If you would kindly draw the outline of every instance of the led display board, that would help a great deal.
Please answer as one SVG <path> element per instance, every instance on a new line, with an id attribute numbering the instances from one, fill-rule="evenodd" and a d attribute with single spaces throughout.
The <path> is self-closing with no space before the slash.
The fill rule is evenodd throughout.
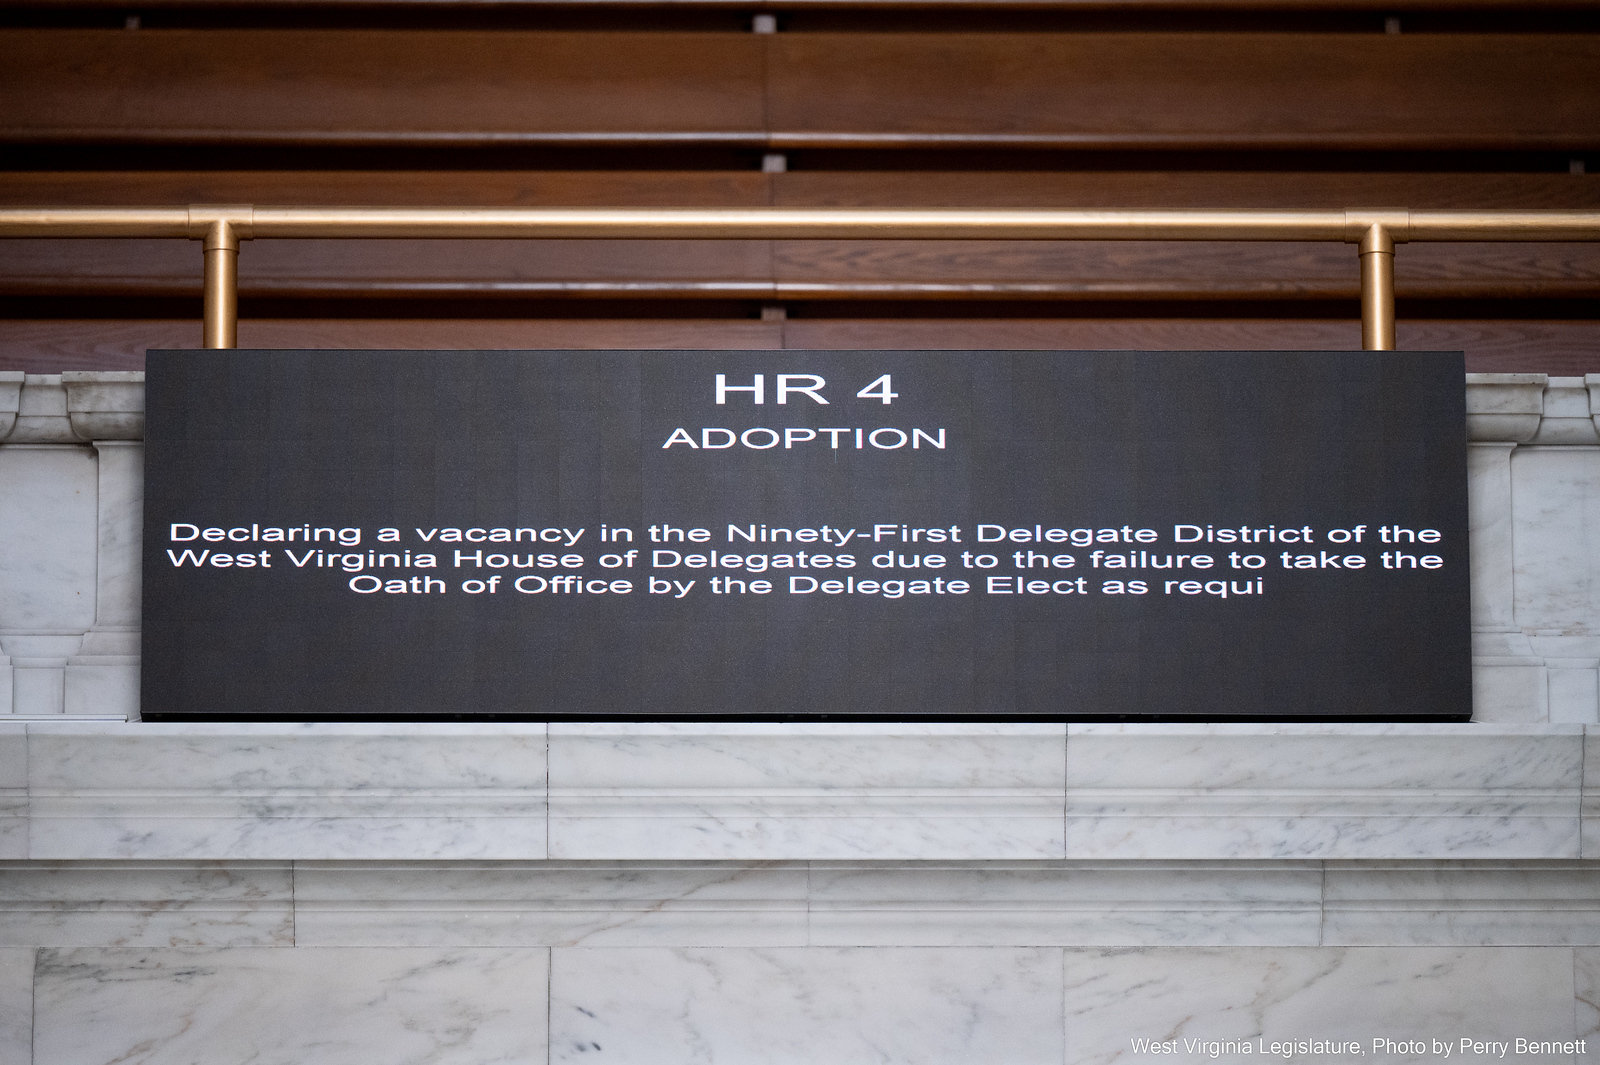
<path id="1" fill-rule="evenodd" d="M 1462 357 L 1459 353 L 912 351 L 151 351 L 148 356 L 142 715 L 147 719 L 294 719 L 1465 720 L 1470 712 L 1468 555 Z"/>

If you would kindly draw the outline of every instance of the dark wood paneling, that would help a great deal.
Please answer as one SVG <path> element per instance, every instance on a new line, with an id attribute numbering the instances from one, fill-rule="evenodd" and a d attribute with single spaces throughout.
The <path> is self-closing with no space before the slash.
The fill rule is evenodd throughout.
<path id="1" fill-rule="evenodd" d="M 1421 209 L 1600 209 L 1600 175 L 1560 173 L 1476 173 L 1249 171 L 1079 171 L 875 172 L 792 172 L 773 175 L 773 203 L 786 207 L 893 207 L 1026 209 L 1207 208 L 1310 208 L 1371 206 L 1406 206 Z"/>
<path id="2" fill-rule="evenodd" d="M 321 206 L 336 205 L 498 207 L 758 207 L 770 205 L 774 175 L 756 172 L 584 171 L 334 171 L 316 170 L 118 171 L 0 171 L 0 204 L 121 205 L 224 203 Z"/>
<path id="3" fill-rule="evenodd" d="M 797 348 L 987 348 L 1195 350 L 1346 350 L 1359 348 L 1359 326 L 1351 320 L 1176 319 L 791 320 L 783 322 L 688 320 L 406 320 L 244 319 L 239 326 L 242 346 L 297 348 Z M 1398 328 L 1401 347 L 1419 350 L 1466 350 L 1470 372 L 1600 373 L 1600 322 L 1500 321 L 1402 322 Z M 148 347 L 198 347 L 200 334 L 195 321 L 0 320 L 0 369 L 55 373 L 65 369 L 139 369 Z"/>
<path id="4" fill-rule="evenodd" d="M 958 144 L 1103 148 L 1550 148 L 1579 150 L 1600 145 L 1600 39 L 1560 35 L 1144 34 L 779 34 L 771 37 L 769 123 L 779 146 Z"/>
<path id="5" fill-rule="evenodd" d="M 1409 206 L 1424 209 L 1600 209 L 1600 175 L 1559 173 L 1314 172 L 1299 171 L 1034 171 L 916 172 L 894 171 L 687 172 L 657 171 L 383 171 L 0 171 L 0 204 L 86 204 L 246 203 L 309 205 L 362 204 L 384 206 L 762 207 L 1080 208 Z"/>
<path id="6" fill-rule="evenodd" d="M 829 241 L 276 241 L 246 242 L 239 261 L 242 294 L 290 298 L 432 297 L 523 298 L 535 296 L 817 299 L 1265 299 L 1355 299 L 1359 265 L 1353 248 L 1338 244 L 1167 242 Z M 154 240 L 9 240 L 0 267 L 0 295 L 164 297 L 198 294 L 201 256 L 195 242 Z M 1419 244 L 1402 246 L 1397 255 L 1397 293 L 1403 298 L 1583 298 L 1600 293 L 1600 244 Z"/>
<path id="7" fill-rule="evenodd" d="M 427 170 L 195 170 L 0 174 L 0 203 L 154 203 L 212 202 L 599 206 L 1228 207 L 1404 205 L 1421 208 L 1600 208 L 1600 177 L 1558 173 L 1345 172 L 1344 167 L 1389 165 L 1281 152 L 1410 151 L 1413 166 L 1449 167 L 1441 148 L 1501 153 L 1508 170 L 1566 166 L 1567 156 L 1600 150 L 1600 34 L 1199 33 L 746 33 L 373 30 L 0 31 L 0 139 L 84 144 L 56 152 L 64 165 L 98 166 L 140 141 L 150 167 L 174 144 L 346 145 L 363 166 L 414 165 L 366 146 L 437 147 Z M 240 343 L 284 347 L 736 347 L 1355 348 L 1353 249 L 1334 245 L 907 242 L 259 242 L 246 244 L 241 264 L 245 295 L 279 299 L 256 309 L 304 317 L 244 320 Z M 1600 322 L 1543 320 L 1566 310 L 1519 301 L 1594 295 L 1600 288 L 1600 248 L 1582 245 L 1408 245 L 1398 253 L 1399 294 L 1408 299 L 1493 299 L 1502 321 L 1400 321 L 1402 346 L 1465 349 L 1475 370 L 1600 371 Z M 720 144 L 728 166 L 769 147 L 1151 149 L 1118 157 L 1153 169 L 1102 171 L 1091 153 L 1023 156 L 1074 170 L 708 172 L 475 170 L 473 159 L 521 162 L 532 154 L 455 152 L 469 145 L 548 145 L 547 158 L 585 144 L 632 146 L 630 166 L 650 167 L 658 145 Z M 39 241 L 3 244 L 0 293 L 64 297 L 188 297 L 198 292 L 199 248 L 190 242 Z M 607 303 L 574 305 L 574 319 L 380 319 L 385 304 L 329 305 L 324 298 L 739 297 L 745 305 L 691 313 L 753 314 L 758 301 L 795 301 L 789 322 L 736 319 L 606 320 Z M 42 371 L 139 366 L 144 347 L 199 343 L 196 321 L 0 321 L 0 367 Z M 992 318 L 808 318 L 808 300 L 854 298 L 896 301 L 999 298 Z M 1357 10 L 1362 0 L 1041 0 L 1038 8 Z M 1349 300 L 1349 318 L 1272 320 L 1273 309 L 1284 300 Z M 1141 319 L 1137 302 L 1206 300 L 1217 317 Z M 1258 152 L 1223 159 L 1254 171 L 1194 170 L 1167 149 Z M 1035 318 L 1026 300 L 1097 300 L 1076 312 L 1127 318 Z M 1496 0 L 1425 0 L 1406 7 L 1497 8 Z M 394 302 L 396 312 L 445 315 L 467 311 Z M 848 169 L 849 152 L 794 155 Z M 242 165 L 275 166 L 272 146 Z M 305 146 L 284 167 L 316 165 Z M 811 314 L 874 314 L 834 304 Z M 504 303 L 490 313 L 544 313 Z M 784 7 L 828 6 L 836 0 L 796 0 Z M 1012 0 L 949 0 L 976 8 Z M 900 0 L 849 0 L 860 9 Z"/>
<path id="8" fill-rule="evenodd" d="M 748 34 L 547 33 L 523 32 L 228 30 L 11 30 L 0 32 L 0 98 L 6 99 L 0 138 L 34 141 L 377 144 L 608 143 L 690 141 L 759 142 L 763 122 L 762 38 Z"/>
<path id="9" fill-rule="evenodd" d="M 1183 350 L 1354 350 L 1360 347 L 1359 324 L 1351 320 L 1156 319 L 792 320 L 785 323 L 784 345 L 791 348 L 839 348 L 974 349 L 987 348 Z M 1573 375 L 1600 371 L 1600 321 L 1402 321 L 1398 323 L 1398 343 L 1403 350 L 1465 350 L 1468 372 L 1538 372 Z"/>
<path id="10" fill-rule="evenodd" d="M 240 347 L 285 348 L 451 349 L 456 348 L 515 349 L 546 348 L 695 348 L 772 349 L 782 347 L 782 324 L 747 320 L 592 320 L 528 319 L 524 320 L 432 319 L 333 320 L 311 319 L 240 320 Z M 195 320 L 0 320 L 0 370 L 53 373 L 71 369 L 142 369 L 146 349 L 200 346 L 200 327 Z"/>
<path id="11" fill-rule="evenodd" d="M 1600 144 L 1600 41 L 1589 35 L 1179 33 L 889 34 L 604 33 L 326 30 L 12 30 L 0 32 L 0 96 L 8 101 L 0 135 L 14 140 L 365 144 L 622 143 L 717 142 L 784 145 L 1024 145 L 1073 147 L 1590 149 Z"/>
<path id="12" fill-rule="evenodd" d="M 780 290 L 788 298 L 834 298 L 894 292 L 902 298 L 1038 298 L 1295 299 L 1354 298 L 1358 293 L 1358 260 L 1353 248 L 1338 244 L 1180 242 L 788 241 L 775 244 L 775 264 Z M 1419 244 L 1402 247 L 1396 255 L 1396 290 L 1403 297 L 1445 298 L 1515 296 L 1580 297 L 1600 292 L 1600 244 L 1499 245 Z"/>
<path id="13" fill-rule="evenodd" d="M 770 295 L 773 289 L 769 243 L 757 241 L 420 241 L 261 240 L 244 243 L 240 257 L 240 288 L 244 296 L 319 297 L 422 295 L 528 296 L 536 294 L 594 296 L 682 295 L 689 296 Z M 153 297 L 198 293 L 200 253 L 195 242 L 166 240 L 9 240 L 0 268 L 0 293 Z"/>

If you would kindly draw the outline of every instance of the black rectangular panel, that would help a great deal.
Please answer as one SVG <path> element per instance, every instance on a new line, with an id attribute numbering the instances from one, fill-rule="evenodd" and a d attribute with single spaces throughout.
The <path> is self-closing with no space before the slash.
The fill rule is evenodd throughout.
<path id="1" fill-rule="evenodd" d="M 149 352 L 142 713 L 147 720 L 191 718 L 683 718 L 1465 720 L 1471 713 L 1463 365 L 1461 353 L 1272 352 L 546 351 L 155 351 Z"/>

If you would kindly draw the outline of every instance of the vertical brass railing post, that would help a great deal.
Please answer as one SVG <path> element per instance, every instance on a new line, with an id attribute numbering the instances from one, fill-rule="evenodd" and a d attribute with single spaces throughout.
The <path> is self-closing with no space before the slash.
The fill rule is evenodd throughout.
<path id="1" fill-rule="evenodd" d="M 203 311 L 203 347 L 209 349 L 226 349 L 235 347 L 237 340 L 237 300 L 239 240 L 232 224 L 224 220 L 216 220 L 209 225 L 204 238 Z"/>
<path id="2" fill-rule="evenodd" d="M 1394 242 L 1385 225 L 1376 223 L 1368 227 L 1359 242 L 1361 290 L 1362 346 L 1364 350 L 1394 351 L 1396 344 L 1394 286 Z"/>

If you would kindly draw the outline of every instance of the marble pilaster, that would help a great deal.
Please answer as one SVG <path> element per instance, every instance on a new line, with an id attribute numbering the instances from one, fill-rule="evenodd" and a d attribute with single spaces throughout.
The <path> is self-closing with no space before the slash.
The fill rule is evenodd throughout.
<path id="1" fill-rule="evenodd" d="M 1533 635 L 1564 636 L 1600 635 L 1594 624 L 1600 619 L 1600 536 L 1595 523 L 1600 520 L 1600 447 L 1555 446 L 1519 448 L 1512 458 L 1515 489 L 1510 513 L 1515 530 L 1515 619 L 1517 626 Z"/>
<path id="2" fill-rule="evenodd" d="M 1472 586 L 1474 720 L 1490 722 L 1531 722 L 1548 720 L 1549 686 L 1543 660 L 1533 652 L 1525 634 L 1517 627 L 1514 612 L 1515 589 L 1512 456 L 1518 445 L 1535 438 L 1541 427 L 1547 378 L 1542 374 L 1468 374 L 1467 379 L 1469 510 Z"/>
<path id="3" fill-rule="evenodd" d="M 75 442 L 65 410 L 65 395 L 58 378 L 28 374 L 20 393 L 19 412 L 11 431 L 0 446 L 0 500 L 27 501 L 27 505 L 0 506 L 0 653 L 10 659 L 10 712 L 29 715 L 62 713 L 65 699 L 65 667 L 93 622 L 95 603 L 95 557 L 96 465 L 93 451 Z"/>
<path id="4" fill-rule="evenodd" d="M 95 620 L 78 653 L 68 663 L 65 674 L 65 711 L 70 714 L 119 714 L 135 720 L 139 714 L 139 680 L 143 479 L 143 440 L 95 439 L 94 446 L 98 459 L 97 543 Z"/>

